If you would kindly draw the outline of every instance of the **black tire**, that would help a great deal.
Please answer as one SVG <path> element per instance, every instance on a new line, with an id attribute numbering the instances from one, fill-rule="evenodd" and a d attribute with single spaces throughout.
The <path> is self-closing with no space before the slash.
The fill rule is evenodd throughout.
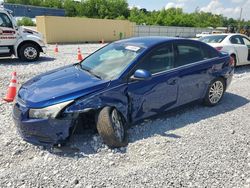
<path id="1" fill-rule="evenodd" d="M 115 108 L 109 107 L 104 107 L 100 112 L 97 118 L 97 129 L 99 134 L 102 138 L 105 144 L 112 148 L 123 147 L 127 145 L 128 143 L 127 139 L 125 122 L 121 115 Z M 116 113 L 112 111 L 116 111 L 118 116 L 119 116 L 121 122 L 120 123 L 123 130 L 123 134 L 119 137 L 117 135 L 115 128 L 116 127 L 114 122 L 113 121 L 111 116 L 114 115 L 111 113 Z"/>
<path id="2" fill-rule="evenodd" d="M 206 92 L 206 94 L 204 100 L 204 104 L 207 106 L 214 106 L 218 104 L 221 100 L 222 99 L 226 88 L 224 79 L 222 78 L 219 78 L 215 79 L 210 83 L 208 88 Z M 218 89 L 218 97 L 214 97 L 216 96 L 215 94 L 213 99 L 212 96 L 212 87 L 216 87 L 215 84 L 218 84 L 218 87 L 221 89 Z"/>
<path id="3" fill-rule="evenodd" d="M 40 54 L 40 52 L 39 47 L 35 44 L 31 43 L 27 43 L 23 45 L 20 48 L 19 53 L 18 51 L 19 57 L 22 61 L 26 61 L 30 62 L 35 61 L 39 58 Z"/>
<path id="4" fill-rule="evenodd" d="M 236 69 L 237 64 L 237 60 L 235 55 L 233 54 L 230 56 L 233 58 L 234 62 L 234 66 Z"/>

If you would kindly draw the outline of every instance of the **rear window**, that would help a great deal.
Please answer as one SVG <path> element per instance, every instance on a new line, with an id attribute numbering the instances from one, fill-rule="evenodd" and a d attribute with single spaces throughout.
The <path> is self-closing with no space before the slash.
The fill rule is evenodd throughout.
<path id="1" fill-rule="evenodd" d="M 201 44 L 201 47 L 204 59 L 208 59 L 218 57 L 219 55 L 218 51 L 214 49 L 215 48 L 209 46 L 205 44 Z"/>
<path id="2" fill-rule="evenodd" d="M 207 43 L 220 43 L 228 36 L 226 35 L 213 35 L 209 36 L 206 36 L 199 39 L 201 41 Z"/>
<path id="3" fill-rule="evenodd" d="M 196 62 L 203 60 L 203 57 L 201 49 L 199 45 L 199 44 L 187 42 L 183 42 L 181 43 L 177 43 L 175 47 L 176 48 L 176 52 L 175 67 L 177 67 L 185 65 Z"/>

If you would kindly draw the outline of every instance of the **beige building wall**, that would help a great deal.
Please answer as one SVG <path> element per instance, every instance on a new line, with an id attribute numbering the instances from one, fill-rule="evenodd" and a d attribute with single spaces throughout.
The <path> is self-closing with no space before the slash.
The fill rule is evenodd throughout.
<path id="1" fill-rule="evenodd" d="M 98 42 L 102 40 L 110 42 L 112 41 L 119 40 L 122 34 L 122 38 L 127 38 L 133 36 L 135 24 L 130 22 L 126 20 L 119 20 L 97 19 L 82 18 L 70 17 L 65 17 L 43 16 L 37 16 L 36 19 L 37 26 L 37 30 L 43 34 L 47 43 L 66 43 L 89 42 Z"/>

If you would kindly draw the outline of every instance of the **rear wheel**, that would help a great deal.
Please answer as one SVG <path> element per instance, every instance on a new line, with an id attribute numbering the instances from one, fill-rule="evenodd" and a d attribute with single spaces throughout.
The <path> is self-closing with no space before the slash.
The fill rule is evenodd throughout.
<path id="1" fill-rule="evenodd" d="M 122 117 L 120 113 L 114 108 L 110 107 L 104 107 L 100 112 L 97 119 L 97 128 L 98 132 L 103 139 L 105 144 L 112 148 L 118 147 L 122 147 L 127 145 L 126 133 L 125 126 L 125 122 Z"/>
<path id="2" fill-rule="evenodd" d="M 237 65 L 237 60 L 235 55 L 233 54 L 232 53 L 231 58 L 233 58 L 234 63 L 234 67 L 238 66 Z"/>
<path id="3" fill-rule="evenodd" d="M 40 52 L 38 46 L 32 43 L 29 43 L 25 44 L 20 47 L 19 56 L 23 61 L 27 61 L 32 62 L 30 61 L 35 61 L 39 58 L 40 54 Z"/>
<path id="4" fill-rule="evenodd" d="M 207 91 L 204 101 L 205 105 L 210 106 L 214 106 L 219 103 L 223 96 L 225 91 L 225 83 L 223 79 L 222 78 L 218 78 L 218 79 L 213 80 L 210 84 Z"/>

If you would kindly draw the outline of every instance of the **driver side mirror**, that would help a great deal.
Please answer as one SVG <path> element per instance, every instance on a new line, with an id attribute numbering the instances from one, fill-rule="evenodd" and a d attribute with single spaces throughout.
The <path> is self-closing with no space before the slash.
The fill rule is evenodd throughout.
<path id="1" fill-rule="evenodd" d="M 152 77 L 151 73 L 149 71 L 141 69 L 139 69 L 135 71 L 134 76 L 133 74 L 130 78 L 130 80 L 142 80 L 140 81 L 145 80 L 150 80 Z"/>

